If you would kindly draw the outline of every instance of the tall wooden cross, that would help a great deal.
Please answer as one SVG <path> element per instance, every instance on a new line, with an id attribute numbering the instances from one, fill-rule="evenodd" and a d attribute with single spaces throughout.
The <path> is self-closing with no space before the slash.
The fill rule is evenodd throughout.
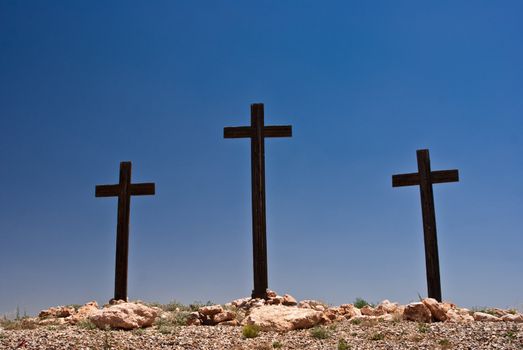
<path id="1" fill-rule="evenodd" d="M 252 189 L 252 223 L 253 245 L 253 264 L 254 286 L 252 294 L 252 298 L 267 298 L 268 279 L 267 256 L 266 225 L 265 175 L 265 162 L 264 149 L 265 137 L 292 137 L 292 126 L 264 126 L 264 104 L 251 104 L 251 125 L 242 127 L 224 127 L 224 138 L 251 138 L 251 167 Z"/>
<path id="2" fill-rule="evenodd" d="M 431 171 L 429 151 L 425 149 L 417 151 L 418 172 L 399 175 L 393 175 L 392 180 L 393 187 L 419 185 L 420 189 L 424 236 L 428 292 L 428 296 L 442 302 L 441 290 L 437 238 L 433 191 L 432 184 L 438 183 L 455 182 L 459 181 L 459 175 L 458 170 Z"/>
<path id="3" fill-rule="evenodd" d="M 118 197 L 118 209 L 116 250 L 115 283 L 114 300 L 127 300 L 128 260 L 130 206 L 131 196 L 144 195 L 155 195 L 155 183 L 147 183 L 131 184 L 131 162 L 121 162 L 120 167 L 119 184 L 109 185 L 100 185 L 96 186 L 95 197 Z"/>

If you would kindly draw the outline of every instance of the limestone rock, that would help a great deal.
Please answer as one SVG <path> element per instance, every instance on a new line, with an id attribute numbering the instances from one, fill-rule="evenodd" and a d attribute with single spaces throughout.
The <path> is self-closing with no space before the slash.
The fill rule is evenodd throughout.
<path id="1" fill-rule="evenodd" d="M 422 300 L 423 304 L 429 309 L 432 316 L 433 320 L 438 321 L 443 321 L 447 320 L 447 313 L 450 308 L 450 304 L 440 303 L 435 299 L 431 298 L 426 298 Z"/>
<path id="2" fill-rule="evenodd" d="M 240 298 L 242 299 L 238 299 L 234 300 L 231 302 L 232 306 L 239 308 L 241 308 L 247 304 L 250 300 L 250 298 Z"/>
<path id="3" fill-rule="evenodd" d="M 73 307 L 63 306 L 59 306 L 57 307 L 52 307 L 46 310 L 44 310 L 40 312 L 38 317 L 41 318 L 63 318 L 71 316 L 76 313 L 76 311 Z"/>
<path id="4" fill-rule="evenodd" d="M 282 304 L 288 306 L 296 306 L 297 304 L 297 303 L 296 299 L 292 296 L 288 294 L 286 294 L 283 296 L 283 300 Z"/>
<path id="5" fill-rule="evenodd" d="M 460 323 L 464 323 L 474 321 L 474 317 L 469 314 L 466 309 L 453 308 L 448 310 L 446 314 L 447 318 L 446 322 Z"/>
<path id="6" fill-rule="evenodd" d="M 298 308 L 280 305 L 272 305 L 268 306 L 263 306 L 253 309 L 249 315 L 244 319 L 243 324 L 250 324 L 257 325 L 261 330 L 276 331 L 288 331 L 296 329 L 309 328 L 314 326 L 320 322 L 322 316 L 322 312 L 304 308 Z"/>
<path id="7" fill-rule="evenodd" d="M 89 320 L 95 324 L 98 328 L 103 329 L 108 327 L 116 329 L 133 329 L 151 326 L 154 322 L 159 313 L 158 309 L 135 303 L 118 303 L 96 311 L 89 316 Z"/>
<path id="8" fill-rule="evenodd" d="M 71 324 L 75 324 L 82 320 L 86 319 L 92 314 L 97 311 L 98 311 L 98 305 L 96 301 L 92 301 L 92 302 L 87 303 L 78 309 L 78 310 L 75 314 L 68 318 L 68 322 Z"/>
<path id="9" fill-rule="evenodd" d="M 397 313 L 399 308 L 397 303 L 392 303 L 388 300 L 384 300 L 375 308 L 380 311 L 381 314 L 392 314 Z"/>
<path id="10" fill-rule="evenodd" d="M 502 315 L 501 320 L 508 322 L 510 322 L 523 323 L 523 315 L 521 314 L 507 314 L 503 316 Z"/>
<path id="11" fill-rule="evenodd" d="M 386 313 L 385 312 L 383 309 L 374 308 L 369 305 L 366 305 L 360 309 L 362 315 L 369 316 L 380 316 Z"/>
<path id="12" fill-rule="evenodd" d="M 420 302 L 417 302 L 406 305 L 403 315 L 404 319 L 407 320 L 419 322 L 426 322 L 426 323 L 431 321 L 431 316 L 432 316 L 430 311 L 424 303 Z"/>
<path id="13" fill-rule="evenodd" d="M 215 324 L 218 324 L 223 322 L 228 321 L 235 319 L 236 315 L 234 312 L 227 310 L 222 312 L 221 312 L 212 316 L 212 319 Z"/>
<path id="14" fill-rule="evenodd" d="M 200 314 L 197 312 L 191 312 L 188 316 L 187 318 L 186 325 L 190 326 L 191 325 L 199 326 L 202 323 L 200 319 Z"/>
<path id="15" fill-rule="evenodd" d="M 502 321 L 501 319 L 497 317 L 490 314 L 485 313 L 481 312 L 475 312 L 473 315 L 474 320 L 477 321 L 494 322 L 498 322 Z"/>
<path id="16" fill-rule="evenodd" d="M 216 314 L 222 313 L 224 311 L 221 305 L 211 305 L 213 306 L 208 306 L 200 307 L 198 310 L 199 313 L 206 316 L 212 316 Z"/>
<path id="17" fill-rule="evenodd" d="M 349 319 L 356 316 L 360 316 L 362 315 L 361 311 L 352 304 L 343 304 L 339 306 L 340 312 L 340 314 L 344 315 L 345 318 Z"/>

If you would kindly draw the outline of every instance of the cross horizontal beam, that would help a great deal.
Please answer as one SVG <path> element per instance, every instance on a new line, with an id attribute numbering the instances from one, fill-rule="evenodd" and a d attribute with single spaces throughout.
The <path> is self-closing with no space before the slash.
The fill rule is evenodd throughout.
<path id="1" fill-rule="evenodd" d="M 155 183 L 141 183 L 139 184 L 129 184 L 130 195 L 136 196 L 143 195 L 155 195 Z M 95 195 L 97 197 L 110 197 L 119 196 L 121 192 L 121 187 L 118 183 L 114 185 L 100 185 L 96 186 Z"/>
<path id="2" fill-rule="evenodd" d="M 254 129 L 251 127 L 244 126 L 246 127 L 224 127 L 224 138 L 250 138 L 255 137 Z M 292 137 L 292 126 L 288 125 L 282 126 L 265 126 L 263 129 L 263 137 Z"/>
<path id="3" fill-rule="evenodd" d="M 430 174 L 431 183 L 436 183 L 459 182 L 459 174 L 458 170 L 444 170 L 442 171 L 432 171 Z M 394 187 L 411 186 L 420 184 L 420 180 L 419 173 L 407 173 L 409 174 L 393 175 L 392 180 L 392 186 Z"/>

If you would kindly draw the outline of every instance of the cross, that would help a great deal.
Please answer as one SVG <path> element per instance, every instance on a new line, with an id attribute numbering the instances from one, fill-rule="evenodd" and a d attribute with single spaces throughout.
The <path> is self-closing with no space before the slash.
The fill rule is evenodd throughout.
<path id="1" fill-rule="evenodd" d="M 423 222 L 427 280 L 428 290 L 428 296 L 442 302 L 440 278 L 437 238 L 433 191 L 432 184 L 438 183 L 455 182 L 459 182 L 459 175 L 458 170 L 432 171 L 430 165 L 429 151 L 425 149 L 417 151 L 418 172 L 399 175 L 393 175 L 392 182 L 393 187 L 420 185 L 420 190 Z"/>
<path id="2" fill-rule="evenodd" d="M 251 138 L 251 168 L 252 190 L 252 223 L 253 245 L 253 265 L 254 287 L 252 294 L 252 298 L 267 298 L 268 279 L 267 266 L 266 218 L 265 183 L 265 167 L 264 144 L 265 137 L 292 137 L 292 126 L 264 126 L 264 105 L 260 103 L 251 105 L 251 125 L 240 127 L 224 127 L 224 138 Z"/>
<path id="3" fill-rule="evenodd" d="M 155 195 L 155 183 L 147 183 L 131 184 L 131 162 L 121 162 L 120 167 L 119 184 L 109 185 L 100 185 L 96 186 L 95 197 L 118 197 L 118 210 L 117 229 L 116 252 L 115 277 L 115 285 L 114 300 L 127 300 L 127 286 L 128 264 L 129 232 L 130 202 L 131 196 L 144 195 Z"/>

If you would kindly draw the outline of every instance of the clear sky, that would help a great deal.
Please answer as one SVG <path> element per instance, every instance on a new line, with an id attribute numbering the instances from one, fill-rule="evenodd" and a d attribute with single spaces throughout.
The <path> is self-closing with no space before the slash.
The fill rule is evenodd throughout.
<path id="1" fill-rule="evenodd" d="M 293 124 L 293 138 L 266 140 L 266 157 L 269 287 L 279 292 L 339 304 L 361 297 L 375 302 L 387 298 L 404 303 L 426 294 L 425 270 L 419 188 L 391 188 L 391 175 L 416 171 L 416 149 L 430 148 L 433 170 L 460 169 L 460 183 L 434 185 L 443 297 L 465 306 L 523 307 L 523 235 L 521 221 L 523 210 L 523 83 L 522 2 L 518 1 L 43 1 L 1 0 L 0 9 L 0 314 L 13 311 L 17 305 L 31 313 L 52 305 L 110 300 L 113 290 L 117 199 L 94 197 L 95 185 L 117 183 L 119 161 L 133 161 L 133 182 L 156 182 L 156 196 L 132 198 L 129 268 L 129 298 L 151 301 L 227 301 L 251 294 L 252 270 L 249 140 L 223 140 L 223 126 L 248 125 L 250 103 L 265 102 L 266 124 Z"/>

